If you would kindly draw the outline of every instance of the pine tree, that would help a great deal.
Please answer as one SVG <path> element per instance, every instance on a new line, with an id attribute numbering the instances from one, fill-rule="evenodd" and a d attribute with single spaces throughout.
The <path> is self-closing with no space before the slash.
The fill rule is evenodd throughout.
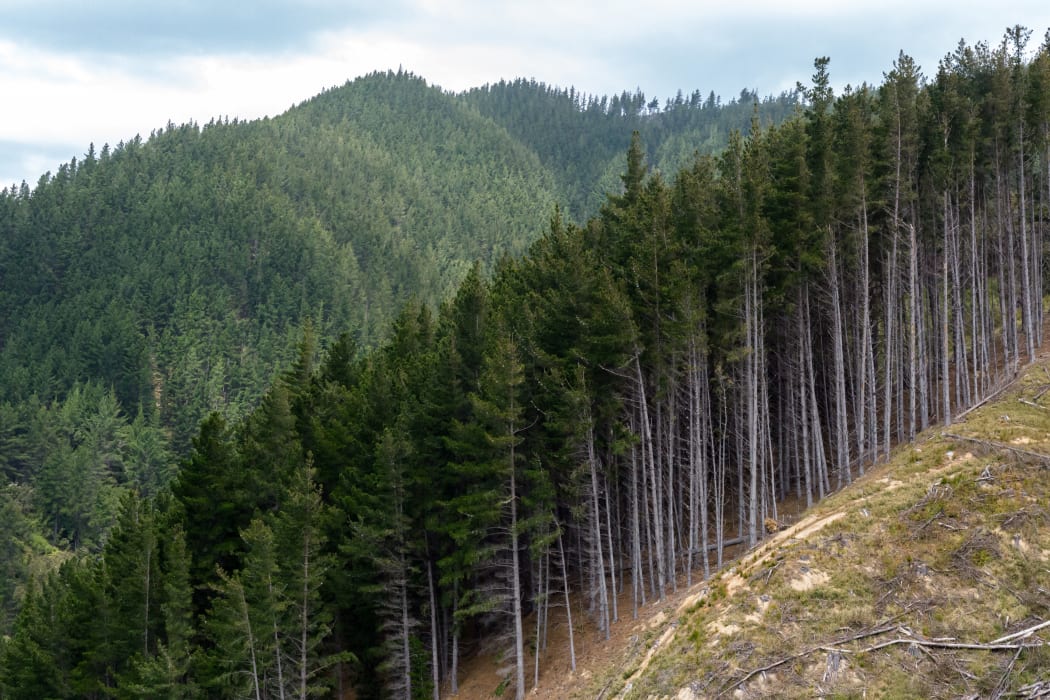
<path id="1" fill-rule="evenodd" d="M 201 425 L 191 455 L 182 465 L 172 490 L 186 538 L 186 547 L 191 557 L 190 580 L 195 590 L 194 607 L 198 615 L 204 613 L 211 596 L 207 587 L 217 582 L 216 567 L 228 571 L 239 569 L 239 557 L 243 550 L 239 532 L 249 524 L 253 513 L 253 504 L 235 448 L 225 421 L 219 414 L 211 414 Z"/>

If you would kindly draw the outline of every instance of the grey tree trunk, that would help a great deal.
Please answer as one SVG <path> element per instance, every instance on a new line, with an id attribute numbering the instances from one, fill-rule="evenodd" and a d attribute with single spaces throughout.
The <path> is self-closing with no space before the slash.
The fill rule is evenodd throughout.
<path id="1" fill-rule="evenodd" d="M 512 611 L 514 630 L 515 677 L 516 696 L 518 700 L 522 700 L 525 696 L 524 637 L 522 622 L 521 589 L 521 578 L 518 527 L 515 451 L 513 444 L 510 449 L 510 534 L 512 561 L 511 584 Z M 514 427 L 512 424 L 508 434 L 515 435 Z"/>
<path id="2" fill-rule="evenodd" d="M 837 488 L 842 488 L 843 476 L 847 485 L 853 481 L 850 469 L 848 411 L 846 392 L 846 365 L 844 353 L 845 334 L 842 313 L 840 283 L 837 256 L 837 245 L 834 234 L 829 227 L 828 271 L 830 298 L 833 326 L 832 342 L 835 389 L 835 431 Z"/>
<path id="3" fill-rule="evenodd" d="M 587 456 L 591 490 L 591 546 L 593 550 L 594 566 L 594 578 L 596 585 L 595 593 L 598 603 L 599 628 L 605 639 L 609 639 L 610 629 L 609 600 L 605 570 L 605 562 L 602 541 L 602 532 L 600 514 L 600 502 L 596 458 L 594 448 L 593 428 L 588 421 L 587 436 Z"/>
<path id="4" fill-rule="evenodd" d="M 641 413 L 640 419 L 642 434 L 642 459 L 649 475 L 649 482 L 651 489 L 651 510 L 653 518 L 652 527 L 653 539 L 649 542 L 651 551 L 655 551 L 657 586 L 655 592 L 658 599 L 662 600 L 666 591 L 663 511 L 660 502 L 661 493 L 655 461 L 653 439 L 644 379 L 640 362 L 640 352 L 636 351 L 634 359 L 636 374 L 638 401 Z"/>
<path id="5" fill-rule="evenodd" d="M 569 648 L 571 671 L 576 672 L 576 660 L 574 642 L 574 631 L 572 619 L 571 608 L 569 584 L 569 578 L 567 574 L 562 535 L 559 533 L 558 540 L 559 556 L 562 574 L 565 605 L 566 611 Z"/>

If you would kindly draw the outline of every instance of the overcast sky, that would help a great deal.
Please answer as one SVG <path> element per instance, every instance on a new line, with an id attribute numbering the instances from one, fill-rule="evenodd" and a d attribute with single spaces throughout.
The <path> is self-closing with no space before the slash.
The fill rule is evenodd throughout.
<path id="1" fill-rule="evenodd" d="M 1039 0 L 972 2 L 965 0 L 633 0 L 533 0 L 513 3 L 488 0 L 165 0 L 0 0 L 0 187 L 25 180 L 33 185 L 42 173 L 85 153 L 89 143 L 114 145 L 167 124 L 225 116 L 246 119 L 278 114 L 325 89 L 368 72 L 402 67 L 445 89 L 457 91 L 505 78 L 525 77 L 599 96 L 639 88 L 651 99 L 711 90 L 728 100 L 746 87 L 765 95 L 778 93 L 810 78 L 814 57 L 828 55 L 834 85 L 879 83 L 901 49 L 916 59 L 927 74 L 935 73 L 938 60 L 955 48 L 959 40 L 999 42 L 1007 26 L 1021 24 L 1033 29 L 1032 48 L 1041 43 L 1050 24 L 1050 2 Z"/>

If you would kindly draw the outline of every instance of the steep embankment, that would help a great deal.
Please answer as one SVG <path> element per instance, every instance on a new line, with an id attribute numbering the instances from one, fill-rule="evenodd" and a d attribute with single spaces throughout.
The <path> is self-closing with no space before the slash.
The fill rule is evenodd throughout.
<path id="1" fill-rule="evenodd" d="M 676 601 L 668 623 L 646 629 L 648 642 L 615 661 L 617 668 L 579 692 L 586 697 L 812 697 L 832 694 L 880 697 L 991 697 L 1008 690 L 1026 698 L 1050 691 L 1050 625 L 1050 385 L 1050 364 L 1045 355 L 995 400 L 977 408 L 951 427 L 936 426 L 922 434 L 916 442 L 896 449 L 889 464 L 878 465 L 849 487 L 809 511 L 801 521 L 776 535 L 728 569 Z"/>
<path id="2" fill-rule="evenodd" d="M 879 464 L 715 576 L 641 610 L 638 620 L 622 620 L 603 653 L 597 640 L 587 640 L 577 673 L 558 678 L 546 673 L 535 693 L 540 697 L 618 698 L 795 697 L 994 697 L 1046 697 L 1050 690 L 1050 489 L 1050 356 L 1044 355 L 1001 394 L 946 427 L 934 426 L 911 444 L 896 448 L 889 463 Z M 468 680 L 467 690 L 482 690 Z"/>

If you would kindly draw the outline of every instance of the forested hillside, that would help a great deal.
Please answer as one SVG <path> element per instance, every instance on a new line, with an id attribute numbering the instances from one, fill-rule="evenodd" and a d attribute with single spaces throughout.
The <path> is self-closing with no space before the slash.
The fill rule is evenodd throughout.
<path id="1" fill-rule="evenodd" d="M 481 647 L 504 649 L 502 694 L 520 698 L 543 671 L 527 650 L 544 648 L 552 618 L 593 626 L 605 635 L 614 620 L 721 565 L 728 541 L 755 545 L 785 497 L 816 502 L 929 425 L 944 422 L 993 391 L 1033 358 L 1043 335 L 1044 238 L 1050 218 L 1050 37 L 1035 51 L 1019 26 L 998 45 L 959 45 L 928 78 L 902 53 L 881 83 L 832 93 L 828 59 L 818 59 L 800 111 L 782 124 L 766 125 L 757 112 L 717 156 L 699 154 L 673 176 L 654 170 L 641 132 L 630 140 L 620 186 L 584 224 L 545 208 L 555 200 L 586 210 L 589 189 L 559 194 L 559 176 L 541 167 L 532 204 L 513 205 L 549 224 L 523 256 L 472 267 L 435 311 L 424 293 L 401 306 L 386 338 L 374 350 L 353 324 L 361 299 L 316 294 L 310 285 L 355 290 L 354 277 L 376 284 L 364 245 L 313 209 L 308 220 L 321 231 L 309 256 L 285 249 L 303 218 L 291 217 L 281 236 L 251 207 L 210 213 L 247 237 L 213 250 L 233 257 L 228 318 L 242 323 L 235 339 L 250 356 L 249 329 L 287 335 L 295 314 L 311 314 L 291 363 L 245 416 L 212 413 L 200 426 L 169 490 L 126 487 L 132 463 L 101 423 L 52 435 L 63 447 L 48 474 L 102 474 L 118 524 L 86 553 L 22 589 L 25 603 L 0 651 L 0 687 L 5 697 L 204 696 L 300 697 L 355 688 L 358 697 L 431 697 L 456 690 L 461 659 Z M 408 76 L 377 76 L 311 100 L 290 118 L 247 125 L 261 131 L 335 122 L 390 124 L 401 110 L 479 118 L 506 86 L 480 91 L 456 106 Z M 4 203 L 4 221 L 33 220 L 35 198 L 65 194 L 64 185 L 121 158 L 234 132 L 226 123 L 203 129 L 185 127 L 94 159 Z M 59 288 L 110 219 L 99 219 L 97 226 L 61 231 L 59 254 L 27 266 L 15 289 Z M 486 139 L 435 117 L 442 139 L 397 150 L 412 134 L 369 139 L 381 152 L 421 158 L 411 181 L 452 188 L 462 181 L 429 171 L 451 144 Z M 292 165 L 255 160 L 251 149 L 231 158 L 253 176 L 245 191 L 272 192 L 274 213 L 312 202 Z M 143 340 L 124 363 L 147 378 L 132 392 L 149 427 L 170 383 L 159 352 Z M 515 162 L 555 162 L 557 146 L 531 150 L 506 125 L 490 132 L 521 157 L 472 171 L 489 188 L 504 176 L 521 197 Z M 17 416 L 48 426 L 85 404 L 90 417 L 128 397 L 91 386 Z M 37 515 L 27 504 L 42 499 L 35 473 L 17 473 L 0 512 L 19 524 Z M 252 295 L 255 262 L 276 266 L 287 292 Z M 402 102 L 377 101 L 370 89 L 386 81 L 409 81 Z M 211 219 L 180 201 L 161 198 L 179 211 L 180 232 Z M 3 434 L 5 455 L 17 453 L 35 423 Z M 129 283 L 129 297 L 150 308 L 168 298 Z M 274 298 L 299 305 L 276 305 L 264 323 L 248 313 Z M 5 305 L 4 329 L 30 324 L 42 313 L 15 318 Z M 414 212 L 377 218 L 390 235 Z M 342 323 L 351 330 L 322 349 L 318 341 Z M 20 456 L 4 469 L 38 469 L 33 459 Z M 352 245 L 357 265 L 328 252 Z M 78 525 L 56 520 L 55 533 L 68 538 Z M 11 235 L 3 245 L 28 247 L 30 237 Z M 226 179 L 202 177 L 202 185 L 224 190 Z M 344 200 L 330 193 L 319 200 L 336 210 Z M 155 321 L 147 340 L 170 329 Z M 484 229 L 501 241 L 495 218 Z"/>
<path id="2" fill-rule="evenodd" d="M 7 189 L 0 196 L 0 475 L 14 490 L 4 495 L 5 536 L 19 531 L 14 522 L 36 523 L 33 539 L 12 535 L 3 546 L 33 551 L 32 560 L 61 554 L 52 547 L 98 552 L 116 518 L 121 495 L 131 491 L 151 497 L 169 482 L 204 417 L 213 410 L 235 425 L 253 410 L 280 368 L 288 366 L 306 324 L 323 344 L 347 331 L 361 349 L 375 346 L 400 308 L 412 297 L 436 309 L 478 260 L 486 271 L 504 255 L 518 256 L 541 234 L 556 202 L 577 200 L 596 185 L 562 178 L 532 144 L 474 106 L 471 96 L 446 93 L 402 72 L 374 74 L 331 89 L 273 119 L 170 125 L 150 135 L 88 152 L 29 186 Z M 628 146 L 632 127 L 657 119 L 636 103 L 627 112 L 576 108 L 553 121 L 538 107 L 515 122 L 550 134 L 569 127 L 585 138 L 561 155 L 595 173 Z M 0 632 L 7 629 L 27 565 L 10 565 L 20 572 L 0 586 Z M 745 126 L 750 104 L 725 111 L 723 118 Z M 731 125 L 722 121 L 716 129 L 725 143 Z M 559 99 L 553 92 L 539 100 L 554 109 Z M 708 105 L 704 114 L 723 115 L 721 107 Z M 779 116 L 759 105 L 763 120 Z M 592 153 L 594 139 L 609 145 Z M 530 92 L 523 84 L 510 93 Z"/>
<path id="3" fill-rule="evenodd" d="M 791 116 L 799 105 L 797 93 L 792 92 L 760 99 L 759 94 L 745 90 L 724 105 L 712 92 L 705 98 L 696 90 L 687 98 L 680 92 L 661 106 L 659 100 L 648 101 L 640 91 L 611 96 L 592 96 L 520 79 L 511 83 L 502 82 L 468 91 L 463 98 L 533 150 L 558 181 L 563 206 L 573 219 L 584 220 L 597 213 L 608 193 L 620 190 L 623 153 L 627 146 L 625 135 L 637 130 L 649 148 L 654 167 L 671 174 L 688 165 L 697 154 L 710 155 L 722 151 L 732 130 L 747 131 L 753 115 L 757 114 L 762 122 L 779 123 Z"/>

